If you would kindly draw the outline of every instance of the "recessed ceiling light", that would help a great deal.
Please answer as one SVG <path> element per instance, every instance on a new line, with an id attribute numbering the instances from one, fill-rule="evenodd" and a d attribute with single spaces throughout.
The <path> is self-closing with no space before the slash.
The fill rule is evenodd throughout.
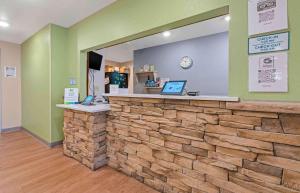
<path id="1" fill-rule="evenodd" d="M 232 18 L 228 15 L 224 18 L 225 20 L 225 21 L 229 22 L 231 19 Z"/>
<path id="2" fill-rule="evenodd" d="M 163 34 L 164 37 L 168 37 L 172 34 L 171 33 L 170 31 L 167 31 L 163 32 Z"/>
<path id="3" fill-rule="evenodd" d="M 4 21 L 0 21 L 0 27 L 4 27 L 5 28 L 10 26 L 10 24 L 9 23 Z"/>

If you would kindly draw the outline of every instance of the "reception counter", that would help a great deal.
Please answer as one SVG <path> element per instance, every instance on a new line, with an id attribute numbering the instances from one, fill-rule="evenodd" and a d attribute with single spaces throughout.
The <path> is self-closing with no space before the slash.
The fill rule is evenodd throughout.
<path id="1" fill-rule="evenodd" d="M 63 144 L 64 154 L 77 160 L 91 169 L 94 170 L 102 166 L 107 164 L 106 147 L 106 112 L 110 110 L 110 105 L 106 104 L 101 104 L 89 106 L 79 105 L 81 104 L 71 105 L 60 104 L 56 106 L 64 109 L 64 127 L 63 129 L 65 138 Z"/>
<path id="2" fill-rule="evenodd" d="M 73 110 L 66 110 L 65 115 L 66 138 L 64 147 L 66 155 L 73 157 L 93 169 L 100 167 L 107 162 L 109 166 L 129 175 L 161 192 L 208 192 L 217 193 L 224 192 L 247 193 L 266 192 L 295 193 L 300 191 L 300 103 L 266 102 L 240 102 L 238 97 L 208 96 L 199 96 L 195 97 L 179 96 L 142 95 L 135 94 L 131 95 L 108 95 L 110 103 L 110 109 L 107 113 L 101 112 L 97 115 Z M 92 162 L 94 155 L 100 155 L 99 162 Z M 93 125 L 92 129 L 86 125 Z"/>
<path id="3" fill-rule="evenodd" d="M 108 95 L 112 109 L 108 114 L 107 128 L 107 147 L 108 165 L 129 175 L 162 192 L 208 192 L 217 193 L 222 192 L 247 193 L 268 192 L 295 193 L 300 191 L 300 103 L 259 102 L 240 102 L 237 97 L 205 96 L 192 97 L 180 96 L 140 95 Z"/>

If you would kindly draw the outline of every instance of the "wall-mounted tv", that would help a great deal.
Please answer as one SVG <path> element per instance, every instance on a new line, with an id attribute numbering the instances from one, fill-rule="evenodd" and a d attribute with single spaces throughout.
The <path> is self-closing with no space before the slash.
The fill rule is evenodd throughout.
<path id="1" fill-rule="evenodd" d="M 101 67 L 103 56 L 99 54 L 92 51 L 90 51 L 89 53 L 88 51 L 87 58 L 87 62 L 89 69 L 98 70 L 102 69 L 101 68 Z"/>

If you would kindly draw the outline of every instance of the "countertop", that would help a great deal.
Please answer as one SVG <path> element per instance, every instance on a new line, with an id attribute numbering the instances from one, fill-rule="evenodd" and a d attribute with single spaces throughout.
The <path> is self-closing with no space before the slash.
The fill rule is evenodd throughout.
<path id="1" fill-rule="evenodd" d="M 120 97 L 139 98 L 145 98 L 164 99 L 191 100 L 196 100 L 215 101 L 224 101 L 233 102 L 237 102 L 239 101 L 239 97 L 220 96 L 208 96 L 204 95 L 196 96 L 182 96 L 168 95 L 150 94 L 103 94 L 103 96 L 114 97 Z"/>
<path id="2" fill-rule="evenodd" d="M 109 111 L 110 109 L 110 105 L 108 104 L 99 104 L 88 106 L 83 105 L 79 104 L 57 104 L 56 106 L 60 108 L 75 110 L 85 112 L 93 113 Z"/>

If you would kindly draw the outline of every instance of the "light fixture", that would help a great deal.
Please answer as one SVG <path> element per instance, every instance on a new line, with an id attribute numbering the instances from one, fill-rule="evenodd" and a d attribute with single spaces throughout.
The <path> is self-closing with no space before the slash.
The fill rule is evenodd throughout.
<path id="1" fill-rule="evenodd" d="M 225 20 L 225 21 L 229 22 L 231 19 L 230 15 L 228 15 L 224 18 Z"/>
<path id="2" fill-rule="evenodd" d="M 4 21 L 0 21 L 0 27 L 2 27 L 6 28 L 10 26 L 10 24 L 8 22 Z"/>
<path id="3" fill-rule="evenodd" d="M 163 34 L 164 37 L 168 37 L 172 34 L 171 33 L 170 31 L 167 31 L 163 32 Z"/>

